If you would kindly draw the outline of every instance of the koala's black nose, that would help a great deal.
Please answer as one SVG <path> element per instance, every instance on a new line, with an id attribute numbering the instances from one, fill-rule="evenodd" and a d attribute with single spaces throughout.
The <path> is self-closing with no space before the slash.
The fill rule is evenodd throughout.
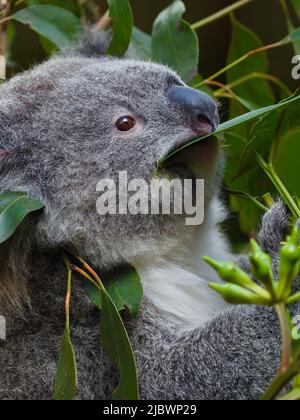
<path id="1" fill-rule="evenodd" d="M 192 122 L 193 126 L 199 134 L 209 134 L 216 129 L 219 123 L 218 111 L 216 105 L 209 95 L 194 89 L 182 86 L 175 86 L 168 89 L 167 96 L 171 103 L 178 105 L 186 111 Z"/>

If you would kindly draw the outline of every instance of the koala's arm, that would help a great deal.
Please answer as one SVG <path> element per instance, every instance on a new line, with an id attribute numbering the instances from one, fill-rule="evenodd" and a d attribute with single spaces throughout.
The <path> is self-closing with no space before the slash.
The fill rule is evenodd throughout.
<path id="1" fill-rule="evenodd" d="M 231 308 L 218 316 L 203 329 L 190 332 L 170 341 L 168 345 L 160 346 L 162 331 L 148 344 L 148 352 L 141 351 L 137 353 L 139 360 L 142 398 L 165 399 L 259 399 L 278 370 L 280 359 L 280 340 L 279 325 L 274 310 L 267 308 L 244 306 L 238 306 Z M 261 243 L 265 250 L 272 254 L 275 261 L 275 271 L 277 266 L 280 243 L 285 236 L 288 225 L 288 215 L 282 204 L 278 204 L 264 216 L 262 229 L 259 236 Z M 292 310 L 300 314 L 300 304 Z"/>

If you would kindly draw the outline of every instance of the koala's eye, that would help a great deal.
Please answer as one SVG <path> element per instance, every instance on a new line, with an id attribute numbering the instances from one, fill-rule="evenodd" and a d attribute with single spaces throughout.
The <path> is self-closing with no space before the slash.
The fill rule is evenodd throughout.
<path id="1" fill-rule="evenodd" d="M 119 131 L 123 131 L 123 132 L 131 130 L 136 124 L 136 120 L 133 117 L 129 116 L 122 116 L 121 119 L 120 117 L 116 123 L 116 127 Z"/>

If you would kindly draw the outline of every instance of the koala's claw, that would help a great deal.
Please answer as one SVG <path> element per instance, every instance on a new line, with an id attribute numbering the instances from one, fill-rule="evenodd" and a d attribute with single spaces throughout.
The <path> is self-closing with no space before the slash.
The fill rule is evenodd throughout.
<path id="1" fill-rule="evenodd" d="M 262 226 L 258 237 L 261 245 L 265 252 L 267 252 L 272 255 L 278 254 L 282 241 L 284 240 L 288 231 L 290 220 L 291 215 L 288 209 L 281 201 L 277 201 L 271 209 L 267 212 L 263 218 L 262 222 Z"/>

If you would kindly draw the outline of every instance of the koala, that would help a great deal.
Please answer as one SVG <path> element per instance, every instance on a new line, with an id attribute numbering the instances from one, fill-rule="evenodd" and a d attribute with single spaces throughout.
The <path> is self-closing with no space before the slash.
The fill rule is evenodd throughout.
<path id="1" fill-rule="evenodd" d="M 44 211 L 28 216 L 14 237 L 0 247 L 0 312 L 7 320 L 7 340 L 0 343 L 0 399 L 48 400 L 53 398 L 53 389 L 60 344 L 64 329 L 64 302 L 66 290 L 66 269 L 62 257 L 66 250 L 82 257 L 91 263 L 100 274 L 127 262 L 133 265 L 140 275 L 144 290 L 144 299 L 138 316 L 134 319 L 122 314 L 136 355 L 141 400 L 229 400 L 258 399 L 276 373 L 280 356 L 280 339 L 278 323 L 272 310 L 257 307 L 229 306 L 210 289 L 207 281 L 219 281 L 216 275 L 200 258 L 205 254 L 222 261 L 236 259 L 218 225 L 227 216 L 219 199 L 223 159 L 217 140 L 204 141 L 180 153 L 161 168 L 162 174 L 172 179 L 205 179 L 205 222 L 200 226 L 186 226 L 184 215 L 149 215 L 137 214 L 99 215 L 96 209 L 98 180 L 104 179 L 116 180 L 120 171 L 126 171 L 131 179 L 143 179 L 150 183 L 157 175 L 157 162 L 195 137 L 211 133 L 219 123 L 217 107 L 207 95 L 189 88 L 174 71 L 163 65 L 138 60 L 131 49 L 124 59 L 101 56 L 110 40 L 107 34 L 90 34 L 78 45 L 0 86 L 0 191 L 23 191 L 46 204 Z M 78 368 L 79 384 L 77 400 L 109 400 L 118 382 L 118 372 L 99 345 L 99 313 L 88 300 L 80 282 L 74 280 L 71 309 L 71 328 Z M 259 237 L 263 248 L 273 256 L 275 273 L 279 247 L 289 225 L 289 214 L 279 201 L 264 217 Z"/>

